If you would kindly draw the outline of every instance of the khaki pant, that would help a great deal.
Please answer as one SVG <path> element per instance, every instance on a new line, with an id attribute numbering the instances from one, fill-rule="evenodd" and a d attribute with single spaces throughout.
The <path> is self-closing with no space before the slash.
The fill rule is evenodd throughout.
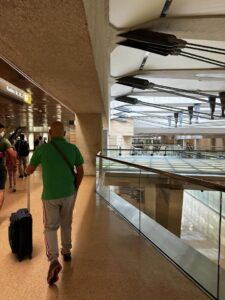
<path id="1" fill-rule="evenodd" d="M 60 226 L 61 236 L 62 253 L 69 253 L 72 247 L 71 239 L 72 221 L 73 211 L 75 203 L 76 195 L 74 195 L 65 198 L 61 198 L 53 200 L 43 200 L 43 213 L 44 229 L 44 233 L 46 249 L 46 253 L 49 261 L 57 259 L 59 255 L 58 244 L 57 231 Z"/>
<path id="2" fill-rule="evenodd" d="M 27 164 L 27 157 L 25 156 L 20 156 L 19 159 L 19 174 L 20 176 L 24 176 L 25 175 L 25 171 Z"/>

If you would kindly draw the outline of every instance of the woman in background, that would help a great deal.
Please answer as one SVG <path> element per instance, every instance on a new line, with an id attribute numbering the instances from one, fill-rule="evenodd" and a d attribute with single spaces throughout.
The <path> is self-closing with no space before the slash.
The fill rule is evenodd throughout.
<path id="1" fill-rule="evenodd" d="M 16 151 L 14 147 L 11 149 L 13 149 L 14 155 L 14 159 L 9 159 L 9 157 L 7 154 L 6 161 L 6 165 L 8 173 L 9 179 L 9 192 L 16 192 L 16 174 L 17 168 L 18 156 Z"/>

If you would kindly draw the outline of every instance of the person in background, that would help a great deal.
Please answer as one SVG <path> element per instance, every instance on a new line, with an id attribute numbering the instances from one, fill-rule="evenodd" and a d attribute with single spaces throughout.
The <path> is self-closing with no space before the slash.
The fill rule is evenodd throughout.
<path id="1" fill-rule="evenodd" d="M 13 146 L 14 157 L 10 159 L 9 155 L 7 153 L 6 158 L 6 165 L 8 173 L 9 179 L 9 192 L 16 192 L 16 176 L 17 166 L 18 156 L 16 151 L 14 147 Z"/>
<path id="2" fill-rule="evenodd" d="M 4 125 L 0 123 L 0 211 L 2 207 L 4 202 L 4 192 L 6 179 L 7 173 L 5 163 L 5 156 L 8 155 L 10 161 L 11 160 L 13 164 L 13 162 L 15 158 L 15 153 L 12 148 L 12 146 L 8 139 L 4 138 L 5 132 L 5 127 Z"/>
<path id="3" fill-rule="evenodd" d="M 44 142 L 42 143 L 46 144 L 47 143 L 47 139 L 48 138 L 44 137 Z"/>
<path id="4" fill-rule="evenodd" d="M 42 145 L 44 143 L 42 135 L 41 137 L 40 135 L 38 139 L 39 141 L 38 146 Z"/>
<path id="5" fill-rule="evenodd" d="M 27 176 L 26 172 L 25 171 L 26 169 L 29 152 L 29 146 L 28 142 L 23 138 L 25 138 L 24 134 L 20 134 L 20 139 L 16 141 L 15 147 L 18 154 L 19 160 L 19 178 L 22 178 Z"/>
<path id="6" fill-rule="evenodd" d="M 49 133 L 52 141 L 37 147 L 26 170 L 27 174 L 29 175 L 33 173 L 38 165 L 42 166 L 43 191 L 42 196 L 44 223 L 44 232 L 47 256 L 50 263 L 47 278 L 48 285 L 51 285 L 58 280 L 58 275 L 62 268 L 62 267 L 58 260 L 59 255 L 57 235 L 57 231 L 60 226 L 61 232 L 61 242 L 62 246 L 61 251 L 64 261 L 71 261 L 71 250 L 72 246 L 71 241 L 71 232 L 73 211 L 77 192 L 83 177 L 83 158 L 78 148 L 74 145 L 66 141 L 64 137 L 65 133 L 64 130 L 63 123 L 57 121 L 52 124 Z M 56 148 L 59 148 L 61 152 L 63 152 L 68 161 L 68 165 L 66 162 Z M 76 169 L 76 174 L 74 174 L 74 166 Z"/>
<path id="7" fill-rule="evenodd" d="M 39 144 L 39 139 L 36 138 L 34 141 L 34 151 L 35 151 Z"/>

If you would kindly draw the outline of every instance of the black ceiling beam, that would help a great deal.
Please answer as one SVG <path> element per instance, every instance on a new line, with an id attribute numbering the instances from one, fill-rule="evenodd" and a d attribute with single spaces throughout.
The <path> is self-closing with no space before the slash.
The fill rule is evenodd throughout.
<path id="1" fill-rule="evenodd" d="M 156 32 L 146 29 L 139 29 L 137 30 L 131 31 L 119 34 L 120 37 L 126 38 L 126 40 L 118 42 L 118 44 L 139 49 L 165 56 L 172 55 L 178 55 L 204 62 L 218 66 L 225 67 L 225 62 L 213 59 L 200 55 L 195 54 L 190 52 L 182 51 L 185 49 L 193 49 L 196 51 L 201 51 L 220 54 L 225 56 L 225 49 L 203 45 L 191 43 L 189 43 L 185 40 L 179 39 L 174 35 L 160 32 Z"/>
<path id="2" fill-rule="evenodd" d="M 134 105 L 138 105 L 137 104 L 141 105 L 154 107 L 169 111 L 174 112 L 178 112 L 180 111 L 187 115 L 189 115 L 188 110 L 182 109 L 172 108 L 174 107 L 163 105 L 157 104 L 141 101 L 136 98 L 125 96 L 118 96 L 120 97 L 116 97 L 115 100 L 123 102 Z M 211 116 L 211 115 L 207 113 L 199 112 L 200 113 L 193 112 L 194 116 L 199 115 L 203 118 L 208 120 L 212 119 L 208 117 L 205 116 Z M 218 116 L 217 117 L 220 119 Z"/>
<path id="3" fill-rule="evenodd" d="M 117 83 L 135 88 L 142 89 L 142 90 L 151 89 L 179 96 L 196 100 L 207 103 L 210 101 L 200 98 L 190 95 L 185 95 L 188 94 L 192 94 L 209 97 L 216 97 L 213 95 L 208 94 L 201 92 L 193 91 L 182 89 L 167 86 L 159 85 L 153 83 L 148 81 L 149 80 L 128 76 L 118 78 L 116 83 Z M 220 106 L 222 104 L 216 103 Z"/>
<path id="4" fill-rule="evenodd" d="M 132 40 L 145 43 L 149 45 L 153 45 L 170 49 L 179 48 L 183 48 L 186 46 L 187 42 L 181 39 L 177 39 L 175 35 L 158 32 L 152 31 L 145 29 L 138 29 L 136 30 L 118 34 L 118 36 L 119 36 Z"/>
<path id="5" fill-rule="evenodd" d="M 117 110 L 124 113 L 136 113 L 141 115 L 143 116 L 135 116 L 135 118 L 144 118 L 142 117 L 150 118 L 148 117 L 155 119 L 153 118 L 161 119 L 166 120 L 164 119 L 168 117 L 167 115 L 165 116 L 159 116 L 155 114 L 151 114 L 153 113 L 146 111 L 148 112 L 139 111 L 137 112 L 133 111 L 129 108 L 127 108 L 123 106 L 120 106 L 112 109 Z M 113 116 L 118 114 L 119 113 L 115 113 L 114 115 L 113 113 Z M 188 123 L 184 121 L 183 123 L 187 123 L 188 125 Z"/>
<path id="6" fill-rule="evenodd" d="M 161 13 L 161 17 L 166 17 L 168 13 L 168 12 L 173 0 L 166 0 L 166 1 Z"/>

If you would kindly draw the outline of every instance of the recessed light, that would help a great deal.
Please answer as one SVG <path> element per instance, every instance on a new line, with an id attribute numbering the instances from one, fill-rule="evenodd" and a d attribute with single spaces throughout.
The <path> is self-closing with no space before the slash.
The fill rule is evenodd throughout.
<path id="1" fill-rule="evenodd" d="M 201 73 L 199 74 L 194 75 L 197 77 L 201 77 L 216 78 L 225 78 L 225 73 L 223 74 L 219 73 L 213 74 L 206 73 L 208 74 Z"/>

